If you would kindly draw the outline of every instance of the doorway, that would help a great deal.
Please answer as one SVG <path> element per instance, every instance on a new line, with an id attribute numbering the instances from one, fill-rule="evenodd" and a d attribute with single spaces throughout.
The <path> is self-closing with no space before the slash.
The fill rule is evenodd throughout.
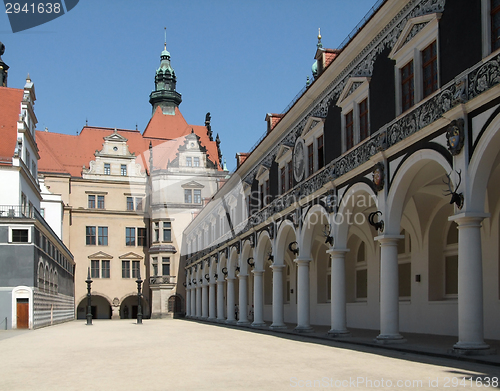
<path id="1" fill-rule="evenodd" d="M 16 298 L 17 310 L 17 328 L 20 329 L 28 329 L 29 327 L 29 299 L 27 298 L 18 298 L 17 300 Z"/>

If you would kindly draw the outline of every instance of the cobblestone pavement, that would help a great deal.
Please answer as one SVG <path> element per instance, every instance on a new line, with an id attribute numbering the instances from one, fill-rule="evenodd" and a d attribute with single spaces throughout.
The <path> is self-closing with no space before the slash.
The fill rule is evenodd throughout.
<path id="1" fill-rule="evenodd" d="M 377 389 L 422 390 L 485 389 L 488 377 L 499 388 L 500 368 L 492 366 L 361 346 L 341 344 L 334 341 L 321 341 L 298 335 L 276 335 L 264 331 L 240 329 L 180 320 L 145 320 L 142 326 L 128 320 L 116 321 L 94 321 L 94 326 L 86 326 L 84 321 L 76 321 L 28 332 L 0 331 L 0 390 L 65 390 L 265 390 L 316 389 Z"/>

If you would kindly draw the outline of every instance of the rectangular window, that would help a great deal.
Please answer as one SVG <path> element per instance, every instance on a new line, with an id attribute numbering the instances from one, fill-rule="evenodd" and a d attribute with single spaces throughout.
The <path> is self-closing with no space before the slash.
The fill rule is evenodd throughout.
<path id="1" fill-rule="evenodd" d="M 163 241 L 168 242 L 172 241 L 171 240 L 171 222 L 164 222 L 163 225 Z"/>
<path id="2" fill-rule="evenodd" d="M 414 105 L 414 79 L 413 60 L 406 65 L 401 69 L 401 76 L 402 98 L 402 112 L 406 111 Z"/>
<path id="3" fill-rule="evenodd" d="M 126 245 L 129 246 L 135 246 L 135 228 L 133 227 L 126 227 Z"/>
<path id="4" fill-rule="evenodd" d="M 308 174 L 309 176 L 313 174 L 314 170 L 314 147 L 312 142 L 307 148 L 308 148 Z"/>
<path id="5" fill-rule="evenodd" d="M 324 165 L 324 148 L 323 135 L 321 135 L 321 136 L 317 138 L 317 158 L 318 170 L 322 168 Z"/>
<path id="6" fill-rule="evenodd" d="M 360 138 L 359 140 L 361 141 L 365 139 L 369 136 L 369 128 L 368 107 L 368 100 L 366 97 L 359 105 L 359 124 L 360 128 L 359 130 Z"/>
<path id="7" fill-rule="evenodd" d="M 200 158 L 198 157 L 194 157 L 193 160 L 193 166 L 195 167 L 199 167 L 200 165 Z"/>
<path id="8" fill-rule="evenodd" d="M 136 205 L 136 209 L 137 211 L 141 211 L 143 210 L 142 205 L 142 198 L 137 198 L 139 197 L 135 198 Z"/>
<path id="9" fill-rule="evenodd" d="M 290 161 L 287 163 L 288 179 L 288 186 L 287 190 L 290 190 L 293 186 L 293 165 L 292 161 Z"/>
<path id="10" fill-rule="evenodd" d="M 352 110 L 346 114 L 345 117 L 345 127 L 346 133 L 345 131 L 346 139 L 346 150 L 347 150 L 351 149 L 354 145 L 354 127 L 353 116 L 353 112 Z"/>
<path id="11" fill-rule="evenodd" d="M 86 229 L 86 245 L 95 245 L 96 243 L 96 227 L 94 226 L 87 226 Z"/>
<path id="12" fill-rule="evenodd" d="M 132 278 L 138 278 L 140 275 L 140 261 L 132 261 Z"/>
<path id="13" fill-rule="evenodd" d="M 411 297 L 411 263 L 401 263 L 398 267 L 398 271 L 399 279 L 398 277 L 399 291 L 399 297 Z"/>
<path id="14" fill-rule="evenodd" d="M 98 245 L 108 246 L 108 227 L 98 227 Z"/>
<path id="15" fill-rule="evenodd" d="M 157 257 L 153 257 L 152 260 L 153 272 L 153 276 L 158 276 L 158 270 Z"/>
<path id="16" fill-rule="evenodd" d="M 260 202 L 261 200 L 260 208 L 264 207 L 265 191 L 264 186 L 262 183 L 260 186 L 260 194 L 261 198 Z"/>
<path id="17" fill-rule="evenodd" d="M 127 197 L 127 210 L 129 211 L 133 211 L 134 209 L 134 198 L 132 197 Z"/>
<path id="18" fill-rule="evenodd" d="M 190 157 L 186 157 L 186 165 L 187 167 L 191 167 L 192 165 L 192 158 Z"/>
<path id="19" fill-rule="evenodd" d="M 168 257 L 162 257 L 162 275 L 165 276 L 170 276 L 170 258 Z"/>
<path id="20" fill-rule="evenodd" d="M 269 179 L 265 181 L 265 196 L 266 196 L 264 200 L 266 205 L 267 205 L 268 201 L 268 197 L 270 194 L 270 184 Z"/>
<path id="21" fill-rule="evenodd" d="M 104 166 L 104 174 L 106 175 L 110 175 L 110 165 L 109 163 L 105 163 Z"/>
<path id="22" fill-rule="evenodd" d="M 104 278 L 110 278 L 110 261 L 108 260 L 102 260 L 101 263 L 101 277 Z"/>
<path id="23" fill-rule="evenodd" d="M 104 195 L 100 195 L 96 198 L 98 198 L 97 203 L 97 208 L 100 209 L 104 209 L 105 205 L 104 207 Z"/>
<path id="24" fill-rule="evenodd" d="M 189 203 L 188 204 L 192 203 L 192 190 L 188 189 L 185 189 L 184 191 L 185 199 L 185 203 Z"/>
<path id="25" fill-rule="evenodd" d="M 28 243 L 29 239 L 28 233 L 28 229 L 12 229 L 12 242 L 15 243 Z"/>
<path id="26" fill-rule="evenodd" d="M 130 261 L 126 260 L 123 260 L 122 263 L 122 278 L 130 278 Z"/>
<path id="27" fill-rule="evenodd" d="M 199 204 L 201 204 L 201 191 L 200 189 L 197 189 L 193 190 L 193 199 L 194 203 Z"/>
<path id="28" fill-rule="evenodd" d="M 286 171 L 284 165 L 280 170 L 280 180 L 281 194 L 284 194 L 286 191 L 285 184 L 286 186 Z"/>
<path id="29" fill-rule="evenodd" d="M 499 48 L 500 48 L 500 0 L 492 0 L 490 5 L 491 9 L 490 13 L 491 17 L 491 50 L 492 52 Z"/>
<path id="30" fill-rule="evenodd" d="M 88 195 L 88 207 L 89 209 L 93 209 L 96 208 L 96 200 L 95 195 Z"/>
<path id="31" fill-rule="evenodd" d="M 435 40 L 426 48 L 422 52 L 423 90 L 423 97 L 425 98 L 433 92 L 437 90 L 438 81 L 437 62 L 437 45 Z"/>
<path id="32" fill-rule="evenodd" d="M 159 242 L 159 222 L 154 222 L 154 240 L 155 242 Z"/>
<path id="33" fill-rule="evenodd" d="M 137 228 L 137 238 L 138 246 L 147 246 L 146 235 L 146 228 Z"/>
<path id="34" fill-rule="evenodd" d="M 100 261 L 98 260 L 91 260 L 91 278 L 99 278 L 100 274 Z"/>
<path id="35" fill-rule="evenodd" d="M 447 256 L 445 259 L 445 295 L 458 295 L 458 258 L 457 254 L 452 256 Z"/>
<path id="36" fill-rule="evenodd" d="M 123 176 L 127 176 L 127 166 L 123 164 L 122 163 L 120 171 L 122 177 Z"/>
<path id="37" fill-rule="evenodd" d="M 356 270 L 356 298 L 361 299 L 366 299 L 367 297 L 367 269 Z"/>

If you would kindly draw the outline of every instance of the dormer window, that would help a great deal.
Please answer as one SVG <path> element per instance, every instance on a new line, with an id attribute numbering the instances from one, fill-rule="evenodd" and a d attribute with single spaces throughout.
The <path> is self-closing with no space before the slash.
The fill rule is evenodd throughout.
<path id="1" fill-rule="evenodd" d="M 293 169 L 292 154 L 292 150 L 291 146 L 281 145 L 279 150 L 277 154 L 276 162 L 278 163 L 279 173 L 279 184 L 280 194 L 284 194 L 293 187 Z"/>
<path id="2" fill-rule="evenodd" d="M 186 166 L 188 167 L 192 167 L 192 157 L 186 157 Z"/>
<path id="3" fill-rule="evenodd" d="M 200 165 L 200 158 L 198 157 L 193 157 L 193 166 L 195 167 L 199 167 Z"/>
<path id="4" fill-rule="evenodd" d="M 306 123 L 300 138 L 303 140 L 303 145 L 305 169 L 306 177 L 309 177 L 324 166 L 323 143 L 323 131 L 324 119 L 317 117 L 310 117 Z M 296 145 L 296 150 L 298 150 L 300 146 Z"/>
<path id="5" fill-rule="evenodd" d="M 105 175 L 109 175 L 111 174 L 110 171 L 110 165 L 109 163 L 105 163 L 104 166 L 104 173 Z"/>
<path id="6" fill-rule="evenodd" d="M 122 163 L 120 171 L 122 177 L 123 176 L 127 176 L 127 166 L 123 164 Z"/>

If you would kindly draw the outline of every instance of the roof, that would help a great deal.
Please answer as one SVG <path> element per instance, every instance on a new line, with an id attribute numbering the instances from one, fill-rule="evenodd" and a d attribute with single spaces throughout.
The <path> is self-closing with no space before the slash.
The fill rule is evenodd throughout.
<path id="1" fill-rule="evenodd" d="M 138 158 L 137 163 L 146 168 L 149 161 L 149 147 L 150 141 L 153 147 L 154 167 L 163 169 L 167 167 L 168 162 L 175 159 L 179 146 L 184 144 L 185 138 L 193 130 L 200 138 L 200 143 L 207 148 L 208 157 L 212 162 L 217 163 L 220 171 L 220 163 L 218 157 L 216 141 L 210 141 L 205 126 L 188 125 L 177 107 L 174 115 L 164 115 L 159 107 L 148 124 L 143 134 L 136 130 L 118 129 L 117 132 L 128 140 L 127 144 L 130 152 L 135 154 Z M 37 143 L 40 151 L 39 172 L 69 174 L 73 177 L 82 177 L 82 166 L 89 167 L 89 162 L 95 159 L 95 152 L 101 150 L 104 142 L 104 137 L 110 136 L 115 130 L 111 128 L 105 128 L 85 126 L 78 135 L 70 135 L 40 131 L 37 131 Z"/>
<path id="2" fill-rule="evenodd" d="M 0 87 L 0 151 L 0 164 L 10 164 L 15 151 L 17 136 L 17 123 L 21 109 L 21 102 L 24 94 L 24 90 L 5 87 Z"/>

